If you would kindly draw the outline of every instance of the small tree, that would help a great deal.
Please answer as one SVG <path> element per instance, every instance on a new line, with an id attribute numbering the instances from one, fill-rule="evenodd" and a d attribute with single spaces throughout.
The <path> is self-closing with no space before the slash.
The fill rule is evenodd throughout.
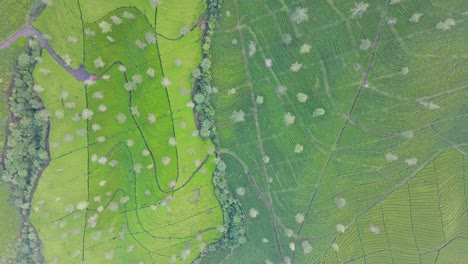
<path id="1" fill-rule="evenodd" d="M 308 13 L 308 9 L 306 8 L 298 8 L 300 7 L 296 8 L 292 15 L 290 17 L 293 22 L 297 24 L 300 24 L 309 20 Z"/>
<path id="2" fill-rule="evenodd" d="M 231 116 L 232 120 L 236 123 L 240 122 L 244 122 L 245 120 L 245 113 L 241 110 L 237 110 L 239 111 L 234 110 Z"/>
<path id="3" fill-rule="evenodd" d="M 109 23 L 105 21 L 103 21 L 99 23 L 99 27 L 101 28 L 102 33 L 107 33 L 112 31 L 112 25 Z"/>

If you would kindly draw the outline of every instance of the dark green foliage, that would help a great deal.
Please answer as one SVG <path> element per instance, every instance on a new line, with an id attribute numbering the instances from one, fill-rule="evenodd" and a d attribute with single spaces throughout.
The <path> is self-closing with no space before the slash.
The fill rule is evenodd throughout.
<path id="1" fill-rule="evenodd" d="M 38 263 L 42 262 L 42 257 L 39 251 L 39 240 L 34 229 L 28 221 L 24 222 L 23 226 L 20 231 L 19 239 L 16 244 L 17 252 L 15 263 L 22 264 L 29 264 Z"/>
<path id="2" fill-rule="evenodd" d="M 39 176 L 47 162 L 49 158 L 47 147 L 47 134 L 48 120 L 49 116 L 42 103 L 33 90 L 34 83 L 32 74 L 35 64 L 35 58 L 40 56 L 40 51 L 37 45 L 31 45 L 35 48 L 27 47 L 26 52 L 18 56 L 17 64 L 16 75 L 9 100 L 10 112 L 10 121 L 8 127 L 9 133 L 7 138 L 6 155 L 4 162 L 4 170 L 2 174 L 3 181 L 10 185 L 12 190 L 11 195 L 11 200 L 21 213 L 22 219 L 22 226 L 17 244 L 17 250 L 16 263 L 36 263 L 40 262 L 39 241 L 35 231 L 29 222 L 30 201 Z"/>
<path id="3" fill-rule="evenodd" d="M 11 116 L 9 126 L 9 135 L 7 141 L 7 146 L 6 157 L 4 161 L 5 170 L 1 179 L 13 185 L 13 191 L 12 198 L 14 205 L 18 208 L 22 208 L 30 199 L 32 194 L 32 190 L 37 179 L 38 175 L 48 158 L 46 147 L 46 139 L 48 116 L 47 112 L 43 110 L 43 106 L 33 90 L 33 80 L 32 73 L 35 63 L 34 57 L 39 56 L 39 49 L 34 49 L 28 48 L 26 53 L 21 54 L 18 58 L 17 71 L 10 97 L 9 99 Z"/>
<path id="4" fill-rule="evenodd" d="M 216 243 L 208 246 L 206 252 L 202 252 L 199 258 L 192 263 L 202 263 L 202 259 L 207 253 L 215 251 L 220 248 L 229 250 L 233 250 L 246 242 L 245 215 L 242 209 L 240 202 L 234 198 L 228 187 L 226 179 L 226 164 L 217 157 L 217 166 L 213 176 L 214 192 L 222 208 L 223 214 L 223 222 L 224 236 Z"/>
<path id="5" fill-rule="evenodd" d="M 195 109 L 199 125 L 200 135 L 204 138 L 210 137 L 213 142 L 217 145 L 217 140 L 215 136 L 216 130 L 213 123 L 215 111 L 211 104 L 211 95 L 215 89 L 211 85 L 211 74 L 210 70 L 212 65 L 210 52 L 211 42 L 214 32 L 215 23 L 219 16 L 219 9 L 222 3 L 222 0 L 213 0 L 208 2 L 208 11 L 209 15 L 207 23 L 207 29 L 204 35 L 202 50 L 203 48 L 203 58 L 198 68 L 193 71 L 192 76 L 196 84 L 195 88 L 197 92 L 193 98 L 196 105 Z"/>
<path id="6" fill-rule="evenodd" d="M 225 235 L 221 238 L 221 245 L 223 248 L 232 250 L 245 243 L 246 242 L 245 219 L 245 215 L 243 212 L 239 201 L 235 199 L 229 189 L 226 181 L 225 172 L 226 166 L 224 162 L 220 161 L 217 166 L 213 179 L 213 182 L 215 186 L 215 194 L 223 209 L 224 222 L 224 226 L 226 229 Z"/>

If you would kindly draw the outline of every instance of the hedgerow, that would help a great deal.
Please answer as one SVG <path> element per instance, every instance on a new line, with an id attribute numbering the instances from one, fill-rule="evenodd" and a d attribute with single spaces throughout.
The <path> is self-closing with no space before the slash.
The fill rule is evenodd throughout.
<path id="1" fill-rule="evenodd" d="M 211 86 L 211 55 L 210 51 L 212 38 L 215 32 L 215 26 L 217 21 L 220 16 L 220 11 L 222 0 L 211 0 L 208 4 L 208 15 L 207 26 L 202 45 L 203 58 L 198 68 L 194 70 L 192 77 L 196 85 L 193 100 L 195 104 L 195 112 L 199 127 L 201 137 L 211 139 L 218 149 L 218 142 L 214 120 L 215 110 L 211 103 L 211 95 L 216 92 L 216 88 Z M 226 182 L 226 164 L 221 160 L 219 151 L 216 151 L 217 166 L 213 176 L 213 182 L 215 189 L 215 194 L 222 208 L 224 221 L 223 228 L 224 235 L 218 243 L 208 247 L 209 251 L 213 251 L 220 247 L 226 249 L 232 250 L 246 242 L 245 221 L 245 215 L 242 210 L 240 202 L 233 196 Z"/>

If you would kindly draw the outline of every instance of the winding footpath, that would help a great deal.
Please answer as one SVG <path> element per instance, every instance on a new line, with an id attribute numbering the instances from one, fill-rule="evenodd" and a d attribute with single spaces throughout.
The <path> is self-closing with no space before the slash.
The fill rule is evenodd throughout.
<path id="1" fill-rule="evenodd" d="M 48 41 L 41 32 L 37 29 L 31 26 L 27 26 L 19 30 L 7 39 L 0 43 L 0 50 L 7 48 L 18 39 L 22 37 L 28 36 L 32 36 L 36 38 L 40 45 L 47 50 L 49 54 L 53 57 L 58 64 L 62 66 L 66 71 L 72 75 L 78 80 L 83 82 L 89 80 L 93 81 L 98 79 L 99 77 L 86 71 L 84 65 L 80 65 L 77 69 L 73 69 L 69 66 L 66 63 L 54 50 L 50 45 Z"/>

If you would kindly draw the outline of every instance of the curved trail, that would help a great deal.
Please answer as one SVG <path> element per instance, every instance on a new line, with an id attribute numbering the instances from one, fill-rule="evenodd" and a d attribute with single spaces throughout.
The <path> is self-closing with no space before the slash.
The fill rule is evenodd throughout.
<path id="1" fill-rule="evenodd" d="M 39 30 L 33 27 L 29 26 L 23 28 L 19 30 L 7 39 L 0 43 L 0 50 L 7 48 L 18 39 L 22 37 L 28 36 L 32 36 L 36 38 L 40 45 L 48 51 L 50 55 L 54 58 L 56 62 L 60 65 L 69 73 L 75 77 L 78 81 L 94 80 L 99 79 L 97 75 L 87 72 L 84 65 L 80 65 L 77 69 L 73 69 L 67 65 L 65 61 L 56 53 L 50 45 L 48 41 Z"/>

